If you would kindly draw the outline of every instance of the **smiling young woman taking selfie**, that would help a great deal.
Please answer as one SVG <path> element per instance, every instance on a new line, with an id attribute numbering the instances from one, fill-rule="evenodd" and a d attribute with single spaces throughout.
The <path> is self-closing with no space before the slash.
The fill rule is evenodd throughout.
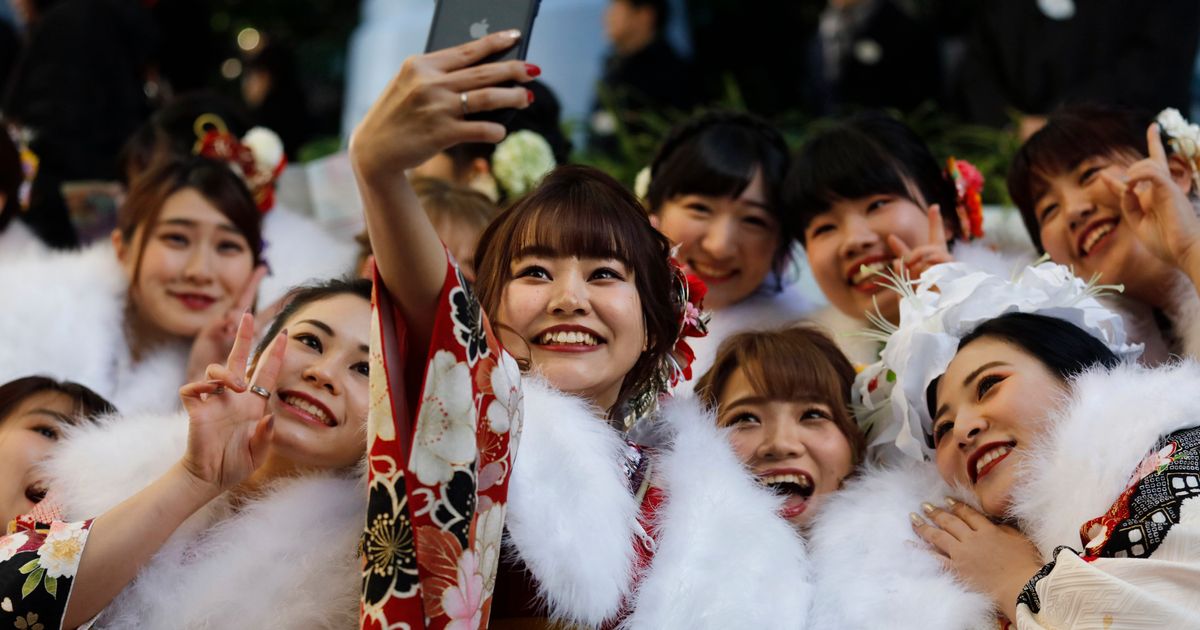
<path id="1" fill-rule="evenodd" d="M 669 361 L 683 327 L 688 284 L 671 265 L 668 242 L 652 227 L 639 201 L 609 176 L 585 167 L 560 167 L 494 221 L 482 238 L 476 254 L 477 285 L 471 287 L 452 263 L 406 179 L 395 175 L 460 142 L 498 142 L 505 134 L 502 125 L 466 119 L 470 112 L 528 105 L 523 87 L 493 87 L 505 81 L 527 81 L 538 72 L 520 61 L 470 65 L 515 43 L 519 34 L 505 31 L 458 47 L 411 58 L 356 131 L 351 147 L 376 260 L 377 333 L 372 337 L 372 390 L 377 392 L 370 422 L 371 503 L 364 543 L 364 625 L 386 627 L 403 620 L 415 627 L 439 627 L 457 621 L 501 627 L 542 627 L 562 621 L 598 628 L 623 620 L 635 626 L 660 627 L 668 619 L 720 625 L 803 617 L 807 602 L 800 538 L 777 513 L 783 502 L 744 471 L 712 422 L 695 405 L 652 407 L 674 367 Z M 622 430 L 630 416 L 656 417 L 674 436 L 673 447 L 658 453 L 625 440 Z M 707 557 L 726 567 L 720 577 L 700 568 Z"/>

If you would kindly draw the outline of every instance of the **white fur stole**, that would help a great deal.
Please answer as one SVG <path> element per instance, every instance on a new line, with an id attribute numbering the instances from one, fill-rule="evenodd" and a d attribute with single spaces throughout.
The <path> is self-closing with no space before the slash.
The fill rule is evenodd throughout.
<path id="1" fill-rule="evenodd" d="M 178 407 L 177 390 L 184 384 L 187 348 L 166 347 L 132 365 L 124 330 L 126 281 L 110 243 L 104 242 L 76 252 L 57 252 L 43 256 L 6 261 L 0 267 L 0 285 L 3 289 L 3 306 L 0 310 L 0 383 L 34 374 L 79 382 L 112 402 L 122 411 L 168 411 Z"/>
<path id="2" fill-rule="evenodd" d="M 809 534 L 813 576 L 816 584 L 810 627 L 849 630 L 871 630 L 876 628 L 930 630 L 994 629 L 996 617 L 988 597 L 967 590 L 955 577 L 945 571 L 933 552 L 913 531 L 908 514 L 919 511 L 922 501 L 942 506 L 947 495 L 966 501 L 967 497 L 945 485 L 932 463 L 916 462 L 896 468 L 868 468 L 824 503 Z"/>
<path id="3" fill-rule="evenodd" d="M 361 475 L 331 473 L 277 481 L 235 512 L 224 497 L 216 499 L 193 515 L 174 533 L 128 587 L 99 616 L 96 628 L 343 628 L 356 626 L 360 590 L 359 565 L 355 551 L 365 518 L 366 488 Z M 49 486 L 69 519 L 94 517 L 145 487 L 179 460 L 186 444 L 187 419 L 181 414 L 162 416 L 114 417 L 73 429 L 47 465 Z"/>
<path id="4" fill-rule="evenodd" d="M 714 414 L 701 409 L 697 401 L 683 399 L 667 404 L 661 420 L 674 435 L 668 450 L 655 461 L 655 479 L 661 482 L 667 498 L 657 515 L 658 542 L 651 566 L 642 578 L 633 601 L 633 612 L 624 624 L 626 628 L 651 630 L 744 628 L 792 630 L 807 628 L 806 619 L 812 594 L 807 556 L 802 539 L 787 521 L 777 515 L 783 500 L 761 486 L 736 458 L 723 431 L 717 429 Z"/>
<path id="5" fill-rule="evenodd" d="M 1161 437 L 1181 429 L 1200 425 L 1200 362 L 1185 360 L 1151 369 L 1134 364 L 1123 364 L 1110 370 L 1096 368 L 1073 379 L 1070 400 L 1047 421 L 1053 428 L 1027 447 L 1017 477 L 1020 481 L 1014 490 L 1012 514 L 1020 522 L 1021 528 L 1047 559 L 1059 544 L 1079 549 L 1081 544 L 1079 528 L 1084 523 L 1105 513 L 1127 487 L 1135 470 Z"/>
<path id="6" fill-rule="evenodd" d="M 353 273 L 359 247 L 352 239 L 339 239 L 314 220 L 279 204 L 263 218 L 264 257 L 272 272 L 261 281 L 258 295 L 260 308 L 276 302 L 295 286 L 316 280 L 338 277 Z"/>

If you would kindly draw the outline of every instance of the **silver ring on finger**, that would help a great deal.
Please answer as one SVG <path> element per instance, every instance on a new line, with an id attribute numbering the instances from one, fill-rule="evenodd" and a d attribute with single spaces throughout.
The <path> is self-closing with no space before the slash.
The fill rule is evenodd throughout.
<path id="1" fill-rule="evenodd" d="M 468 104 L 468 93 L 463 91 L 460 95 L 460 101 L 462 113 L 465 116 L 469 115 Z"/>
<path id="2" fill-rule="evenodd" d="M 262 397 L 267 400 L 269 400 L 271 396 L 271 392 L 265 388 L 257 385 L 254 385 L 249 388 L 251 392 L 257 395 Z"/>

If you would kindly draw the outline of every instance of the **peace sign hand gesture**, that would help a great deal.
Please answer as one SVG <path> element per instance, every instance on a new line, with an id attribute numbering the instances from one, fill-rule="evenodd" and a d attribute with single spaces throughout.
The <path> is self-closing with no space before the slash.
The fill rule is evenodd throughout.
<path id="1" fill-rule="evenodd" d="M 1125 172 L 1121 179 L 1102 172 L 1102 179 L 1110 191 L 1119 198 L 1123 217 L 1137 238 L 1155 255 L 1164 261 L 1187 272 L 1200 262 L 1200 220 L 1186 193 L 1173 179 L 1167 155 L 1160 136 L 1158 123 L 1152 123 L 1147 130 L 1147 142 L 1149 157 L 1133 164 Z"/>
<path id="2" fill-rule="evenodd" d="M 224 314 L 215 318 L 201 329 L 194 339 L 190 353 L 186 373 L 189 381 L 197 381 L 202 379 L 206 366 L 220 361 L 229 354 L 235 339 L 237 326 L 241 320 L 241 316 L 251 308 L 257 295 L 259 285 L 269 270 L 265 264 L 261 264 L 255 269 L 231 308 Z"/>
<path id="3" fill-rule="evenodd" d="M 915 247 L 911 247 L 895 234 L 888 235 L 886 240 L 888 245 L 897 256 L 895 271 L 900 276 L 902 268 L 907 270 L 908 276 L 912 279 L 918 279 L 926 270 L 934 265 L 954 261 L 948 247 L 946 232 L 939 205 L 934 203 L 926 209 L 929 226 L 929 237 L 928 244 Z"/>
<path id="4" fill-rule="evenodd" d="M 225 365 L 213 364 L 208 366 L 205 380 L 188 384 L 180 389 L 180 396 L 189 416 L 189 431 L 187 449 L 181 464 L 196 481 L 218 492 L 223 491 L 245 479 L 264 462 L 273 427 L 273 418 L 267 411 L 267 403 L 276 383 L 286 348 L 286 330 L 270 342 L 259 361 L 252 380 L 247 385 L 246 374 L 254 327 L 254 317 L 246 312 L 241 320 L 233 347 Z"/>

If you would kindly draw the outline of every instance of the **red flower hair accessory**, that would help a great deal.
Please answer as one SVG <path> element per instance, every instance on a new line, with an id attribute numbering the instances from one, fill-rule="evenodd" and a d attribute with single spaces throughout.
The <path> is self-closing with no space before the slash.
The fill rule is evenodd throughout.
<path id="1" fill-rule="evenodd" d="M 274 132 L 264 127 L 255 127 L 249 130 L 243 138 L 239 139 L 228 131 L 226 124 L 219 116 L 210 113 L 202 115 L 195 120 L 194 129 L 198 139 L 193 149 L 194 154 L 229 163 L 247 185 L 260 211 L 265 214 L 274 206 L 275 183 L 287 164 L 281 140 Z"/>
<path id="2" fill-rule="evenodd" d="M 965 160 L 959 160 L 952 157 L 947 160 L 947 172 L 954 183 L 957 195 L 957 210 L 962 226 L 963 236 L 968 240 L 984 237 L 982 199 L 981 195 L 984 184 L 984 177 L 974 165 Z"/>
<path id="3" fill-rule="evenodd" d="M 695 352 L 687 342 L 687 338 L 700 338 L 708 335 L 707 325 L 710 315 L 703 310 L 703 300 L 707 292 L 707 286 L 700 278 L 685 271 L 672 257 L 670 263 L 675 274 L 682 310 L 680 316 L 680 328 L 673 349 L 669 354 L 670 364 L 667 377 L 668 386 L 674 387 L 681 381 L 690 380 L 692 376 L 691 365 L 695 358 Z"/>

